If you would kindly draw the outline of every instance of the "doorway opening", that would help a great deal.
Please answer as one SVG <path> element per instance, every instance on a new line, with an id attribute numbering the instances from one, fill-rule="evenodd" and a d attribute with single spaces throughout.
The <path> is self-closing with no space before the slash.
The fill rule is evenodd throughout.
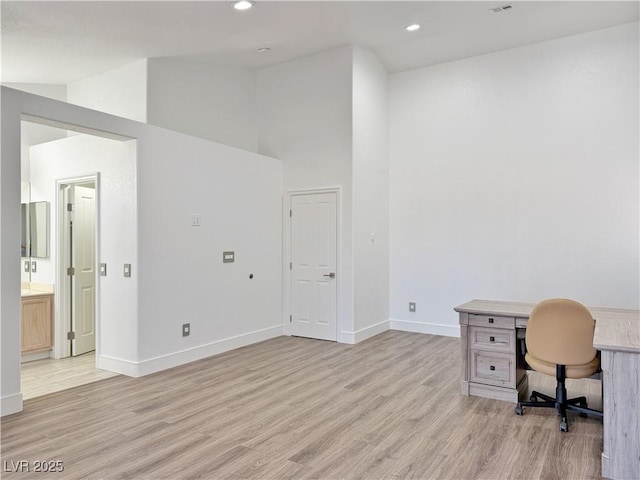
<path id="1" fill-rule="evenodd" d="M 107 378 L 117 374 L 97 367 L 100 357 L 100 284 L 98 270 L 100 255 L 100 213 L 102 208 L 113 209 L 109 196 L 101 206 L 101 184 L 104 178 L 109 179 L 122 174 L 123 164 L 135 169 L 135 144 L 135 140 L 85 129 L 80 133 L 67 129 L 68 125 L 23 116 L 21 124 L 22 203 L 27 206 L 45 204 L 47 216 L 45 233 L 31 236 L 23 249 L 24 265 L 21 281 L 23 296 L 21 386 L 23 398 L 27 399 Z M 37 348 L 25 349 L 25 325 L 33 324 L 34 315 L 41 324 L 38 331 L 46 333 Z M 46 308 L 37 309 L 36 300 L 48 296 Z M 45 242 L 42 250 L 34 244 L 36 238 Z M 30 230 L 25 225 L 29 218 L 23 215 L 23 232 Z M 111 237 L 104 237 L 108 245 Z M 113 239 L 119 232 L 112 232 Z"/>

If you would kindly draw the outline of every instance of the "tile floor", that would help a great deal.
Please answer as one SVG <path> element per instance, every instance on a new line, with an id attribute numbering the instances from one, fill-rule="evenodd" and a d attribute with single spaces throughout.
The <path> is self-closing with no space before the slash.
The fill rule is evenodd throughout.
<path id="1" fill-rule="evenodd" d="M 24 363 L 21 367 L 21 386 L 24 400 L 40 396 L 116 376 L 116 373 L 97 369 L 95 365 L 95 351 L 83 355 L 56 360 L 51 358 Z"/>

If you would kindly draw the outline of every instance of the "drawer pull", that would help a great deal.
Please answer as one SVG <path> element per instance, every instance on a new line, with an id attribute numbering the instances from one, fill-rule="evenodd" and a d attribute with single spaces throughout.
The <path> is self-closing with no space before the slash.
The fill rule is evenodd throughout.
<path id="1" fill-rule="evenodd" d="M 490 368 L 491 371 L 494 371 L 495 370 L 495 366 L 491 365 Z"/>
<path id="2" fill-rule="evenodd" d="M 490 323 L 494 323 L 494 318 L 489 318 L 488 321 Z"/>

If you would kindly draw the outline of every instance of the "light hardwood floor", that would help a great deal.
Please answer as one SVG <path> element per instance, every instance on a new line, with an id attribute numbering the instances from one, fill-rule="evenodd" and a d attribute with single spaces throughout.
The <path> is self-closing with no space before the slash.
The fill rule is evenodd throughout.
<path id="1" fill-rule="evenodd" d="M 281 337 L 138 379 L 120 376 L 27 401 L 23 412 L 2 419 L 2 465 L 20 460 L 62 460 L 65 471 L 59 474 L 31 474 L 4 472 L 3 478 L 212 479 L 332 479 L 345 478 L 398 479 L 409 478 L 468 479 L 585 479 L 601 477 L 602 422 L 598 419 L 570 416 L 570 433 L 560 433 L 556 413 L 546 409 L 527 410 L 522 418 L 514 414 L 514 404 L 459 394 L 460 339 L 393 331 L 389 331 L 354 346 L 292 337 Z M 589 397 L 600 393 L 586 379 Z M 597 406 L 597 399 L 590 398 L 592 406 Z"/>
<path id="2" fill-rule="evenodd" d="M 97 369 L 95 365 L 95 351 L 78 356 L 56 360 L 50 358 L 24 363 L 21 367 L 21 386 L 24 400 L 30 399 L 93 382 L 116 376 L 116 373 Z"/>

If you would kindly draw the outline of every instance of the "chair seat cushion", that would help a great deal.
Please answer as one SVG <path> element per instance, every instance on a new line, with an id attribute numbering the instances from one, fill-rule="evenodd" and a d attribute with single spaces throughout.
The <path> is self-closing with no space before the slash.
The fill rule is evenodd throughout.
<path id="1" fill-rule="evenodd" d="M 566 365 L 566 378 L 585 378 L 589 377 L 598 371 L 600 362 L 598 357 L 596 356 L 592 361 L 586 364 L 578 365 Z M 556 364 L 543 361 L 535 357 L 528 352 L 525 357 L 526 361 L 533 369 L 542 373 L 554 376 L 556 375 Z"/>

